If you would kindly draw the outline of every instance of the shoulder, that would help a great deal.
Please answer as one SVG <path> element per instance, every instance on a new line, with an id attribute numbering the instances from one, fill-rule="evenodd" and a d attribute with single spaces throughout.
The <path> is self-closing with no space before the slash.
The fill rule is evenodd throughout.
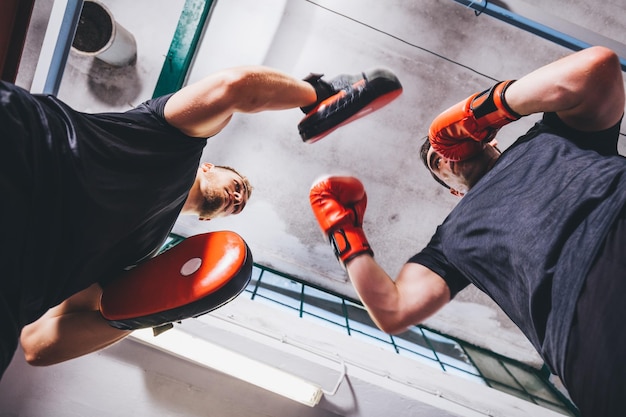
<path id="1" fill-rule="evenodd" d="M 564 138 L 569 142 L 584 150 L 593 150 L 604 156 L 614 155 L 618 155 L 617 145 L 620 132 L 621 119 L 614 125 L 606 129 L 598 131 L 582 131 L 569 126 L 555 113 L 544 113 L 543 118 L 525 135 L 519 138 L 511 148 L 522 143 L 527 142 L 536 138 L 540 140 L 545 137 L 550 140 L 547 136 Z M 542 144 L 548 145 L 547 141 Z"/>
<path id="2" fill-rule="evenodd" d="M 172 97 L 174 93 L 173 93 L 158 97 L 145 101 L 135 109 L 147 111 L 165 120 L 164 110 L 167 102 Z"/>
<path id="3" fill-rule="evenodd" d="M 448 287 L 450 292 L 450 299 L 455 298 L 453 297 L 470 283 L 448 260 L 444 253 L 441 237 L 441 226 L 431 239 L 427 247 L 409 259 L 406 264 L 418 264 L 440 277 L 444 281 Z"/>

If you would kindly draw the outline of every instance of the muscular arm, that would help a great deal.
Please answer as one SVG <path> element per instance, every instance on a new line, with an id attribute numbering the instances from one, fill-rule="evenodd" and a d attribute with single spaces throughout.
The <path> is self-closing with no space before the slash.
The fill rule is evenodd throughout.
<path id="1" fill-rule="evenodd" d="M 102 290 L 97 283 L 76 294 L 50 310 L 43 316 L 23 329 L 20 340 L 27 362 L 35 366 L 45 366 L 54 364 L 78 357 L 101 349 L 127 336 L 131 332 L 117 329 L 110 326 L 101 316 L 99 310 L 100 297 Z"/>
<path id="2" fill-rule="evenodd" d="M 523 115 L 542 112 L 556 112 L 562 121 L 572 127 L 582 131 L 598 131 L 606 129 L 616 124 L 624 113 L 624 81 L 618 57 L 615 53 L 605 47 L 592 47 L 570 55 L 538 69 L 521 78 L 509 87 L 506 93 L 506 101 L 513 110 Z"/>
<path id="3" fill-rule="evenodd" d="M 450 301 L 450 290 L 444 280 L 438 275 L 429 269 L 419 264 L 411 263 L 405 264 L 394 282 L 371 256 L 359 256 L 348 263 L 347 268 L 349 276 L 358 294 L 373 320 L 380 329 L 388 333 L 400 333 L 410 326 L 420 323 L 435 313 Z"/>
<path id="4" fill-rule="evenodd" d="M 235 112 L 252 113 L 268 110 L 280 110 L 301 107 L 315 102 L 317 98 L 314 88 L 308 83 L 264 66 L 247 66 L 220 71 L 180 90 L 169 99 L 165 107 L 165 117 L 168 122 L 189 136 L 200 137 L 209 137 L 219 132 L 229 121 Z"/>

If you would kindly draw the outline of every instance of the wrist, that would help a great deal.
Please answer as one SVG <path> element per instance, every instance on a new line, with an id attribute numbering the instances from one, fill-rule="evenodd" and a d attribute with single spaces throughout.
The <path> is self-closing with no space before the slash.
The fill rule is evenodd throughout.
<path id="1" fill-rule="evenodd" d="M 318 74 L 312 73 L 302 80 L 311 85 L 315 91 L 316 95 L 316 101 L 312 104 L 300 108 L 304 114 L 308 114 L 312 110 L 322 101 L 331 96 L 334 92 L 331 85 L 321 79 L 324 74 Z"/>
<path id="2" fill-rule="evenodd" d="M 504 110 L 505 113 L 508 113 L 508 118 L 515 120 L 519 119 L 523 116 L 511 108 L 507 100 L 505 95 L 511 85 L 517 81 L 515 80 L 506 80 L 508 81 L 503 81 L 497 84 L 494 88 L 495 95 L 494 99 L 498 107 Z"/>
<path id="3" fill-rule="evenodd" d="M 517 80 L 502 81 L 496 84 L 491 88 L 473 96 L 469 101 L 470 110 L 473 114 L 476 120 L 482 120 L 484 124 L 489 124 L 493 126 L 504 124 L 517 120 L 522 117 L 510 107 L 506 100 L 505 96 L 507 89 Z"/>
<path id="4" fill-rule="evenodd" d="M 337 229 L 329 233 L 328 237 L 331 245 L 338 260 L 345 266 L 348 262 L 357 257 L 366 254 L 373 257 L 374 254 L 361 227 L 348 227 Z"/>

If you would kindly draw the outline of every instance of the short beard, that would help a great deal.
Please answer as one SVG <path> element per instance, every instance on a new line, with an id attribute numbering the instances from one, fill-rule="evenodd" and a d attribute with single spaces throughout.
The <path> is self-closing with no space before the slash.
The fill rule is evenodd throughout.
<path id="1" fill-rule="evenodd" d="M 203 195 L 203 202 L 200 211 L 199 216 L 203 218 L 207 218 L 209 219 L 213 218 L 218 217 L 221 213 L 222 208 L 225 202 L 224 199 L 223 194 L 211 190 Z"/>

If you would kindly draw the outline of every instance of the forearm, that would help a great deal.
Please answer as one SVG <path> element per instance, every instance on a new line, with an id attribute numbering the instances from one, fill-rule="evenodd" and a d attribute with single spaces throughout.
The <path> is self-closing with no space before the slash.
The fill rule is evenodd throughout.
<path id="1" fill-rule="evenodd" d="M 283 110 L 301 107 L 315 102 L 317 98 L 315 90 L 311 84 L 274 69 L 262 66 L 248 66 L 234 69 L 234 75 L 230 93 L 230 101 L 236 102 L 236 112 L 252 113 L 269 110 Z"/>
<path id="2" fill-rule="evenodd" d="M 167 102 L 165 108 L 165 117 L 168 122 L 190 136 L 205 137 L 214 135 L 226 125 L 235 112 L 253 113 L 269 110 L 281 110 L 301 107 L 316 101 L 315 89 L 308 83 L 267 67 L 261 66 L 247 66 L 229 69 L 211 75 L 178 91 Z"/>
<path id="3" fill-rule="evenodd" d="M 392 280 L 371 256 L 363 255 L 352 260 L 347 266 L 349 276 L 358 294 L 373 320 L 380 329 L 391 334 L 399 333 L 405 330 L 410 326 L 419 324 L 434 314 L 450 301 L 450 293 L 449 288 L 443 279 L 438 275 L 420 264 L 410 263 L 405 264 L 396 279 Z"/>
<path id="4" fill-rule="evenodd" d="M 35 366 L 46 366 L 69 360 L 101 349 L 108 346 L 130 334 L 130 331 L 124 331 L 111 327 L 102 317 L 98 311 L 84 311 L 55 315 L 51 309 L 48 313 L 35 322 L 25 327 L 21 335 L 21 342 L 27 362 Z"/>
<path id="5" fill-rule="evenodd" d="M 364 255 L 356 258 L 349 262 L 346 267 L 350 279 L 358 295 L 368 312 L 371 318 L 380 329 L 388 333 L 397 333 L 404 330 L 408 325 L 413 323 L 405 324 L 402 318 L 401 296 L 395 283 L 391 278 L 378 264 L 372 256 Z"/>

